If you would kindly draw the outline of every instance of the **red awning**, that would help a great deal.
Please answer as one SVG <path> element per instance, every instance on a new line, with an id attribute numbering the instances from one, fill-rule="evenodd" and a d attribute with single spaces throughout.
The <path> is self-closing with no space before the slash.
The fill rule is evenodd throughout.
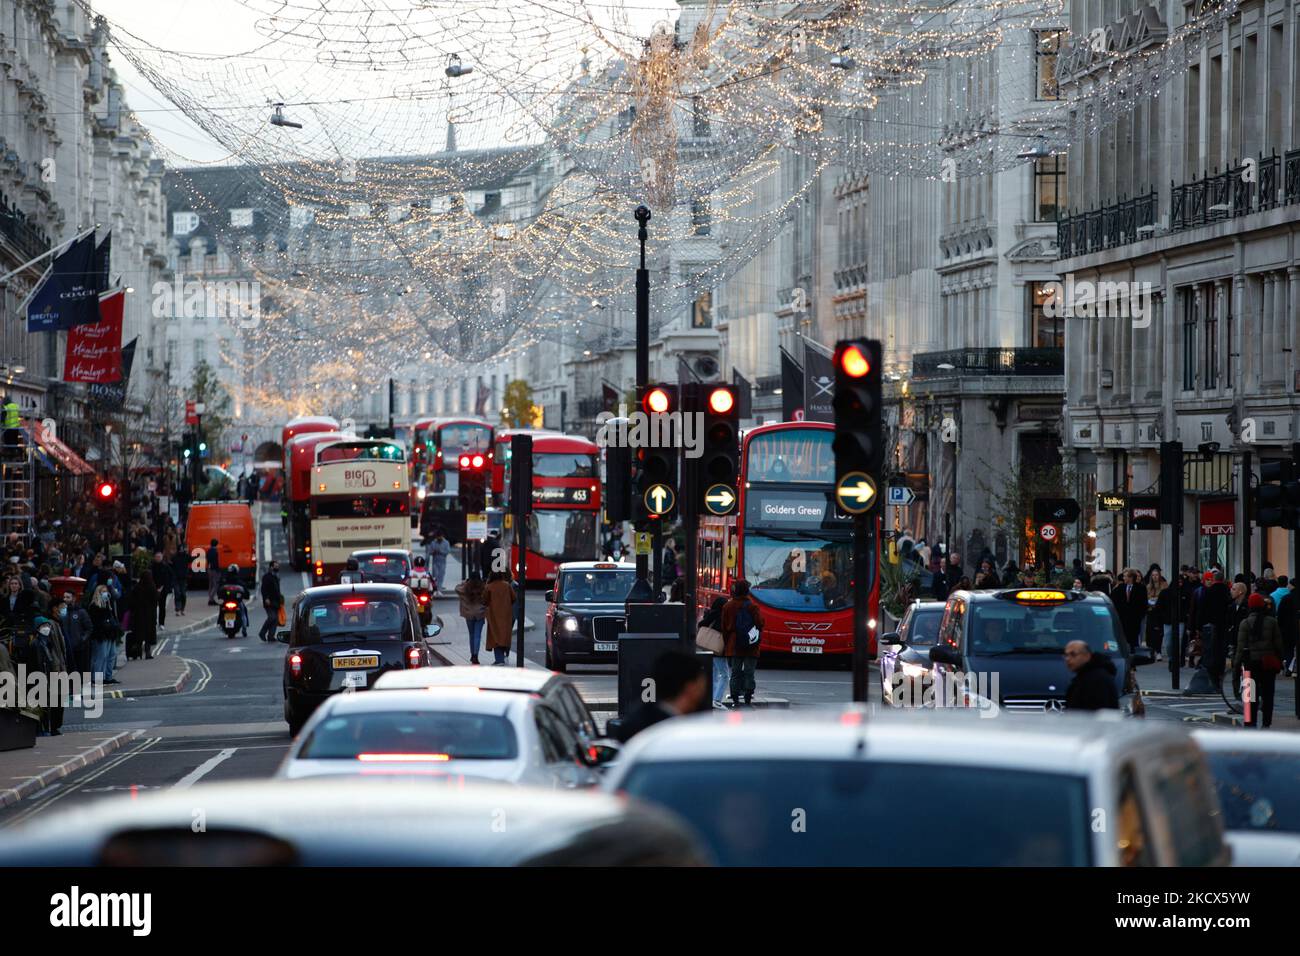
<path id="1" fill-rule="evenodd" d="M 1235 534 L 1236 526 L 1235 508 L 1236 504 L 1236 499 L 1201 500 L 1199 517 L 1200 529 L 1200 534 L 1206 536 Z"/>
<path id="2" fill-rule="evenodd" d="M 55 436 L 47 434 L 41 422 L 35 421 L 28 427 L 31 435 L 41 450 L 54 459 L 67 471 L 74 476 L 94 475 L 96 470 L 68 446 Z"/>

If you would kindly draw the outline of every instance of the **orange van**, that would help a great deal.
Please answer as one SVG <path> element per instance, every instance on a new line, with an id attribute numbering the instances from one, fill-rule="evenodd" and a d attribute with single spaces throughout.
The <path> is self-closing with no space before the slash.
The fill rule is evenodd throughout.
<path id="1" fill-rule="evenodd" d="M 186 547 L 191 556 L 191 569 L 195 567 L 195 560 L 200 554 L 205 555 L 212 539 L 217 539 L 220 556 L 219 570 L 223 570 L 233 564 L 238 566 L 245 584 L 250 587 L 255 583 L 257 572 L 256 547 L 256 530 L 251 507 L 245 503 L 223 501 L 219 502 L 200 502 L 191 504 L 186 525 Z M 207 574 L 191 571 L 191 585 L 199 581 L 206 587 Z"/>

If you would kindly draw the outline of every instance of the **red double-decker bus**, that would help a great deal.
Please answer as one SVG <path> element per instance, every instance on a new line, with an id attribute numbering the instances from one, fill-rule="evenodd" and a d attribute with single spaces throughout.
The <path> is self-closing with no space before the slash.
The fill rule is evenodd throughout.
<path id="1" fill-rule="evenodd" d="M 548 429 L 518 428 L 506 428 L 496 430 L 494 437 L 494 452 L 492 460 L 490 489 L 493 502 L 499 505 L 504 505 L 506 492 L 506 471 L 511 452 L 512 438 L 516 435 L 526 434 L 533 436 L 535 441 L 539 436 L 555 436 L 563 433 Z"/>
<path id="2" fill-rule="evenodd" d="M 818 656 L 849 664 L 853 649 L 853 519 L 840 515 L 834 501 L 835 457 L 832 447 L 834 428 L 830 423 L 784 422 L 752 428 L 741 438 L 741 465 L 737 508 L 727 517 L 702 516 L 700 520 L 698 571 L 698 613 L 703 613 L 717 596 L 728 597 L 732 583 L 739 577 L 749 582 L 752 596 L 761 606 L 765 623 L 762 639 L 762 652 Z M 869 598 L 869 654 L 875 654 L 878 617 L 879 575 Z"/>
<path id="3" fill-rule="evenodd" d="M 494 427 L 483 419 L 445 417 L 419 420 L 415 423 L 412 430 L 410 454 L 413 484 L 417 480 L 430 492 L 458 492 L 457 472 L 459 468 L 458 461 L 461 454 L 482 454 L 490 457 L 493 451 Z"/>
<path id="4" fill-rule="evenodd" d="M 598 463 L 599 447 L 588 439 L 556 433 L 534 432 L 532 464 L 532 512 L 528 520 L 526 577 L 527 581 L 554 581 L 558 564 L 568 561 L 591 560 L 598 557 L 598 534 L 601 508 Z M 514 527 L 505 532 L 512 554 L 512 566 L 518 566 L 519 557 Z M 510 462 L 504 464 L 504 506 L 509 510 Z"/>
<path id="5" fill-rule="evenodd" d="M 282 430 L 281 448 L 286 447 L 291 439 L 299 435 L 311 433 L 336 433 L 340 431 L 340 424 L 338 420 L 328 416 L 303 416 L 292 419 L 285 424 Z"/>
<path id="6" fill-rule="evenodd" d="M 345 436 L 336 431 L 302 431 L 287 440 L 284 447 L 285 505 L 288 520 L 286 530 L 291 567 L 295 570 L 305 571 L 310 564 L 311 550 L 311 524 L 310 513 L 312 473 L 317 445 L 342 440 Z"/>

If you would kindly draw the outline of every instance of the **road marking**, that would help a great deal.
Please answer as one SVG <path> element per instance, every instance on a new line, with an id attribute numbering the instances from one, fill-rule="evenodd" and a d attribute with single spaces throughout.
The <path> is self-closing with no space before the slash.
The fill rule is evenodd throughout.
<path id="1" fill-rule="evenodd" d="M 126 761 L 157 744 L 163 738 L 155 737 L 144 741 L 137 747 L 94 765 L 96 770 L 80 781 L 51 794 L 48 798 L 33 804 L 4 823 L 5 827 L 17 824 L 40 812 L 55 802 L 70 794 L 80 791 L 85 786 Z"/>
<path id="2" fill-rule="evenodd" d="M 239 748 L 228 748 L 223 750 L 197 767 L 175 784 L 171 789 L 187 789 L 220 764 L 232 756 Z"/>
<path id="3" fill-rule="evenodd" d="M 227 653 L 234 654 L 238 653 L 242 653 L 244 649 L 239 647 L 235 647 L 227 649 Z"/>
<path id="4" fill-rule="evenodd" d="M 262 565 L 269 565 L 273 555 L 272 544 L 272 532 L 270 527 L 265 527 L 263 533 L 263 537 L 264 543 Z"/>
<path id="5" fill-rule="evenodd" d="M 302 590 L 307 590 L 310 586 L 310 580 L 307 572 L 303 571 L 301 574 L 301 582 Z"/>
<path id="6" fill-rule="evenodd" d="M 203 691 L 213 676 L 210 668 L 200 660 L 185 658 L 185 662 L 193 669 L 200 673 L 200 678 L 193 686 L 186 689 L 173 696 L 186 696 L 196 694 Z"/>

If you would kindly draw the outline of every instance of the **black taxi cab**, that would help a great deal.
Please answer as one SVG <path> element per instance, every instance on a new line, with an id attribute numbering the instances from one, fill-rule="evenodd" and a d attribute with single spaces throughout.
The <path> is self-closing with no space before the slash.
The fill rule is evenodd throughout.
<path id="1" fill-rule="evenodd" d="M 284 715 L 292 735 L 296 735 L 316 707 L 333 693 L 369 689 L 383 672 L 429 666 L 433 658 L 425 641 L 441 632 L 440 619 L 422 628 L 416 598 L 404 584 L 365 583 L 316 587 L 302 592 L 294 602 L 287 628 L 277 633 L 277 640 L 288 645 L 283 668 Z"/>
<path id="2" fill-rule="evenodd" d="M 1152 661 L 1146 647 L 1128 648 L 1115 607 L 1105 594 L 1041 587 L 985 591 L 955 591 L 948 597 L 935 644 L 928 653 L 933 666 L 934 697 L 945 705 L 990 707 L 1002 710 L 1040 712 L 1063 711 L 1073 675 L 1065 661 L 1065 646 L 1075 640 L 1086 642 L 1093 655 L 1103 655 L 1114 668 L 1113 678 L 1122 709 L 1129 709 L 1137 687 L 1134 666 Z"/>
<path id="3" fill-rule="evenodd" d="M 619 636 L 625 631 L 625 601 L 635 579 L 635 564 L 607 561 L 578 561 L 559 564 L 553 589 L 546 592 L 546 667 L 564 674 L 570 663 L 617 664 Z"/>

